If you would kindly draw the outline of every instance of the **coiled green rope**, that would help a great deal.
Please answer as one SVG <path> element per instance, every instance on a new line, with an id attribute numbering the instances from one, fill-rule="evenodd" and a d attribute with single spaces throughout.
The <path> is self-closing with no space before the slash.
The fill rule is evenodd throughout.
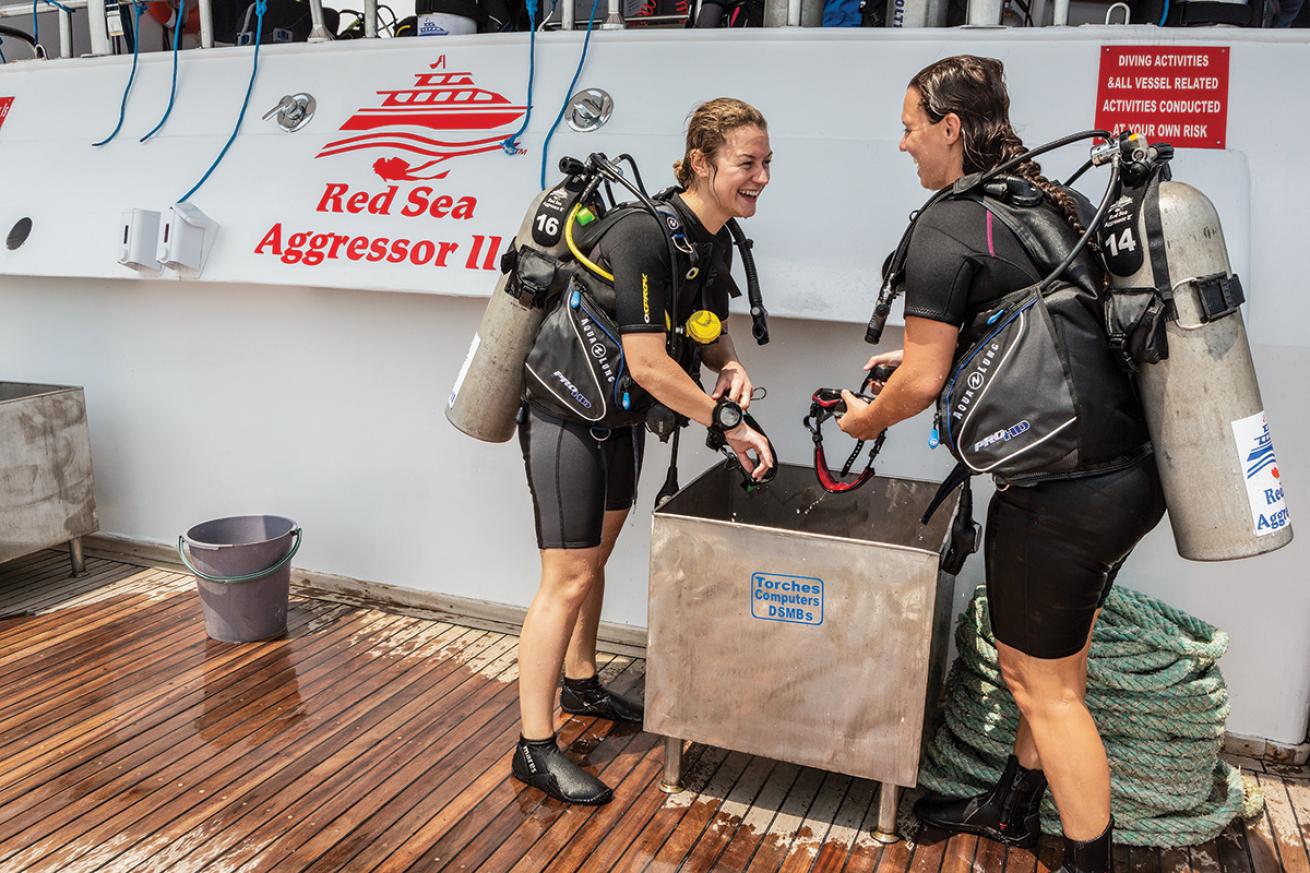
<path id="1" fill-rule="evenodd" d="M 1215 838 L 1235 817 L 1257 815 L 1264 801 L 1257 785 L 1218 757 L 1230 708 L 1226 686 L 1216 663 L 1229 646 L 1227 633 L 1156 599 L 1122 587 L 1114 587 L 1095 629 L 1089 661 L 1087 702 L 1103 738 L 1110 761 L 1116 841 L 1130 845 L 1161 847 L 1195 845 Z M 958 654 L 946 680 L 943 722 L 925 749 L 919 783 L 932 791 L 953 796 L 973 795 L 995 784 L 1013 745 L 1019 713 L 1001 678 L 987 608 L 985 588 L 979 587 L 956 627 Z M 1044 832 L 1062 832 L 1049 791 L 1042 806 Z"/>

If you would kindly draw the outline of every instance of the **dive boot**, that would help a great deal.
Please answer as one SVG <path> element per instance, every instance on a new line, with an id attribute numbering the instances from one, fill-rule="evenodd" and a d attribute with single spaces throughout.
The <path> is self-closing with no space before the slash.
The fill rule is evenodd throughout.
<path id="1" fill-rule="evenodd" d="M 1036 846 L 1040 833 L 1039 806 L 1047 785 L 1043 772 L 1022 767 L 1015 756 L 1011 755 L 998 783 L 987 793 L 967 798 L 949 798 L 937 795 L 924 796 L 914 806 L 915 815 L 925 824 L 953 833 L 961 832 L 979 835 L 1014 847 L 1029 848 Z"/>
<path id="2" fill-rule="evenodd" d="M 600 682 L 597 675 L 579 680 L 565 678 L 560 696 L 561 707 L 566 713 L 642 724 L 644 715 L 644 707 L 641 701 L 606 688 Z"/>
<path id="3" fill-rule="evenodd" d="M 1112 838 L 1114 822 L 1112 817 L 1105 830 L 1101 835 L 1089 841 L 1078 841 L 1064 837 L 1065 850 L 1064 861 L 1057 873 L 1113 873 L 1112 846 Z"/>
<path id="4" fill-rule="evenodd" d="M 528 785 L 539 789 L 551 797 L 569 804 L 586 805 L 601 805 L 609 802 L 614 794 L 609 787 L 568 758 L 558 746 L 556 735 L 540 740 L 530 740 L 520 737 L 512 763 L 512 773 L 514 777 Z"/>

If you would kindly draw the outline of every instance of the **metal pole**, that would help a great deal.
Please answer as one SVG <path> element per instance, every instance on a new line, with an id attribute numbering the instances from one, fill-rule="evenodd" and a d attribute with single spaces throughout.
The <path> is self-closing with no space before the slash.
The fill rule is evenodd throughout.
<path id="1" fill-rule="evenodd" d="M 663 779 L 659 786 L 660 791 L 669 794 L 675 794 L 682 791 L 682 774 L 683 744 L 681 739 L 672 737 L 665 737 L 665 762 Z"/>
<path id="2" fill-rule="evenodd" d="M 72 571 L 73 576 L 79 576 L 85 572 L 85 562 L 82 538 L 78 537 L 69 540 L 69 552 Z"/>
<path id="3" fill-rule="evenodd" d="M 199 0 L 200 22 L 200 47 L 205 49 L 214 48 L 213 16 L 212 11 L 212 0 Z"/>
<path id="4" fill-rule="evenodd" d="M 601 29 L 606 30 L 611 30 L 624 29 L 625 25 L 621 12 L 621 0 L 608 0 L 608 14 L 605 22 L 601 25 Z"/>
<path id="5" fill-rule="evenodd" d="M 311 14 L 312 28 L 307 40 L 310 43 L 318 43 L 332 40 L 332 35 L 327 31 L 324 20 L 322 4 L 322 0 L 309 0 Z"/>
<path id="6" fill-rule="evenodd" d="M 1068 22 L 1068 16 L 1070 5 L 1070 0 L 1055 0 L 1052 25 L 1057 26 L 1067 26 Z"/>
<path id="7" fill-rule="evenodd" d="M 105 56 L 111 54 L 112 46 L 108 35 L 106 17 L 105 0 L 87 0 L 88 27 L 90 46 L 90 55 L 95 56 Z"/>
<path id="8" fill-rule="evenodd" d="M 881 844 L 888 845 L 898 842 L 900 838 L 896 831 L 896 819 L 899 788 L 891 782 L 882 782 L 880 787 L 878 821 L 876 829 L 871 834 L 872 838 Z"/>
<path id="9" fill-rule="evenodd" d="M 556 0 L 561 7 L 561 29 L 567 31 L 575 29 L 576 20 L 575 0 Z"/>
<path id="10" fill-rule="evenodd" d="M 801 18 L 802 0 L 788 0 L 786 25 L 790 27 L 799 27 L 801 24 Z"/>
<path id="11" fill-rule="evenodd" d="M 364 4 L 365 26 L 365 34 L 366 38 L 376 38 L 378 35 L 378 0 L 365 0 Z"/>
<path id="12" fill-rule="evenodd" d="M 72 14 L 61 9 L 58 12 L 58 18 L 60 49 L 60 58 L 70 58 L 73 54 L 72 21 Z"/>

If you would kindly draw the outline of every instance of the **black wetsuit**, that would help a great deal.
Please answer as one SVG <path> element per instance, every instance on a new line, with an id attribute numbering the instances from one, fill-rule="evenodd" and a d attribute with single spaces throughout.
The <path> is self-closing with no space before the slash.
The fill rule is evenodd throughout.
<path id="1" fill-rule="evenodd" d="M 1046 659 L 1076 654 L 1085 644 L 1097 609 L 1105 602 L 1120 566 L 1139 540 L 1159 522 L 1165 507 L 1154 458 L 1147 454 L 1115 470 L 999 490 L 989 506 L 985 541 L 986 573 L 991 619 L 996 639 L 1027 654 Z M 960 326 L 989 302 L 1040 280 L 1044 275 L 1014 234 L 975 200 L 947 199 L 932 206 L 919 220 L 911 240 L 906 263 L 905 314 Z"/>
<path id="2" fill-rule="evenodd" d="M 534 506 L 538 546 L 542 549 L 593 548 L 601 543 L 604 512 L 629 508 L 634 504 L 644 449 L 645 429 L 640 425 L 602 429 L 565 417 L 529 400 L 518 432 Z M 671 288 L 671 272 L 676 266 L 684 275 L 675 312 L 682 322 L 694 311 L 706 308 L 726 320 L 729 298 L 736 293 L 731 276 L 731 238 L 726 228 L 712 236 L 675 194 L 672 200 L 689 241 L 706 252 L 694 278 L 686 279 L 689 263 L 670 264 L 665 233 L 650 213 L 636 210 L 616 221 L 594 244 L 587 256 L 614 275 L 614 311 L 610 313 L 621 334 L 650 332 L 663 335 Z"/>

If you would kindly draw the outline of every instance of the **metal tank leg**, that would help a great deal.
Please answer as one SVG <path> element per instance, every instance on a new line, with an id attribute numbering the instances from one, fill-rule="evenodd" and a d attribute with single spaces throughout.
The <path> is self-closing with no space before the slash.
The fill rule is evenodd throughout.
<path id="1" fill-rule="evenodd" d="M 672 737 L 665 737 L 665 762 L 663 778 L 659 786 L 661 791 L 668 794 L 675 794 L 682 791 L 682 777 L 683 743 L 681 739 Z"/>
<path id="2" fill-rule="evenodd" d="M 73 577 L 81 575 L 85 572 L 85 561 L 82 541 L 80 537 L 70 539 L 68 544 L 69 548 L 69 554 Z"/>
<path id="3" fill-rule="evenodd" d="M 896 821 L 899 792 L 899 787 L 889 782 L 885 782 L 880 785 L 878 820 L 876 829 L 870 834 L 874 840 L 881 844 L 888 845 L 898 842 L 900 838 L 896 831 Z"/>

